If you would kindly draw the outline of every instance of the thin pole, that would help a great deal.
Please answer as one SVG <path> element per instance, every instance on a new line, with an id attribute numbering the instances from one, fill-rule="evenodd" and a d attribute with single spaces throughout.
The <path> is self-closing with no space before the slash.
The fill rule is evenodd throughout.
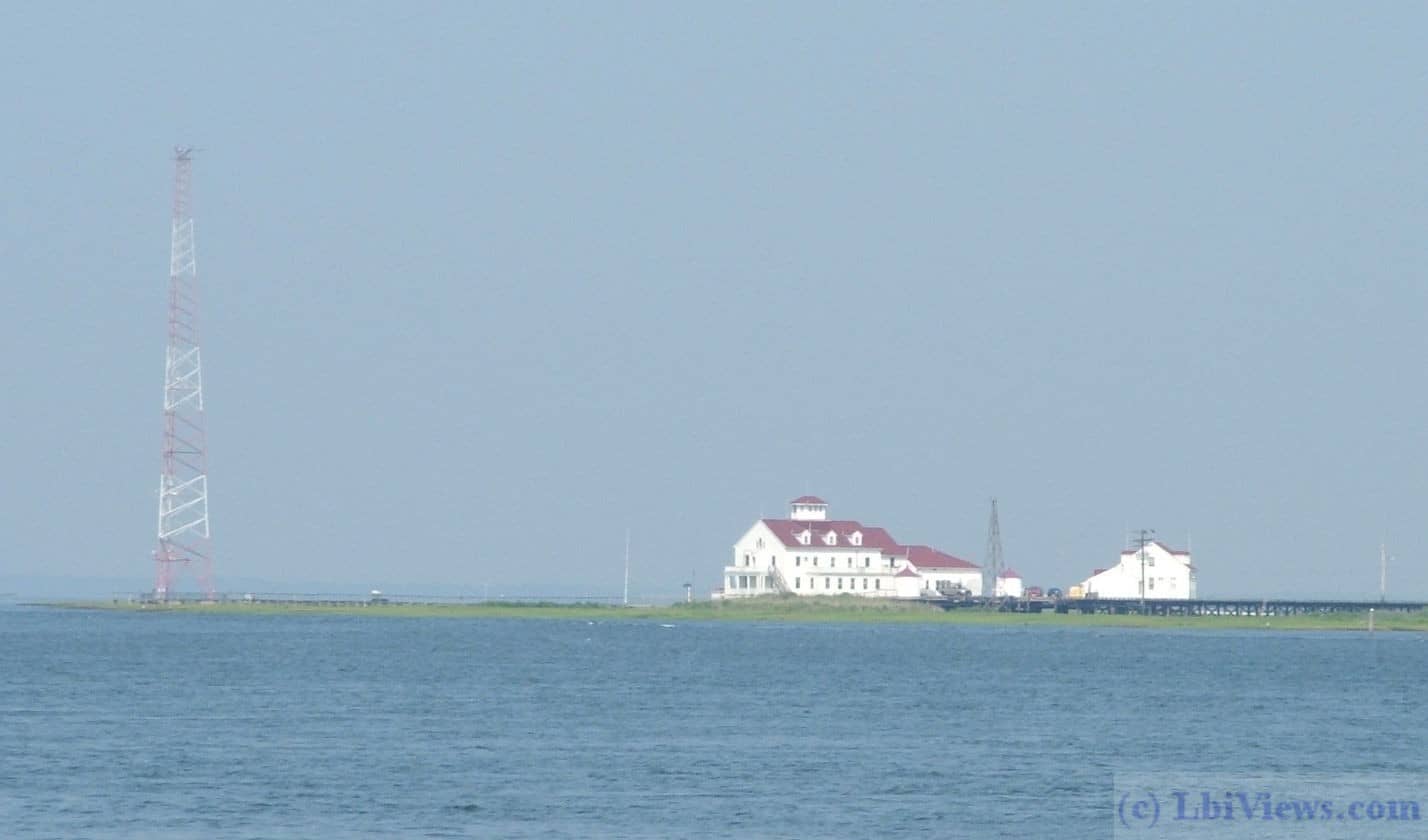
<path id="1" fill-rule="evenodd" d="M 1381 541 L 1380 562 L 1380 602 L 1386 601 L 1386 577 L 1387 561 L 1388 557 L 1386 551 L 1386 539 Z"/>
<path id="2" fill-rule="evenodd" d="M 1146 547 L 1152 540 L 1152 535 L 1156 532 L 1152 529 L 1140 529 L 1138 539 L 1138 550 L 1141 576 L 1140 587 L 1140 614 L 1145 614 L 1146 594 L 1146 555 L 1145 551 Z"/>
<path id="3" fill-rule="evenodd" d="M 627 527 L 625 538 L 624 573 L 623 595 L 622 602 L 624 606 L 629 606 L 629 568 L 630 546 L 630 531 Z"/>

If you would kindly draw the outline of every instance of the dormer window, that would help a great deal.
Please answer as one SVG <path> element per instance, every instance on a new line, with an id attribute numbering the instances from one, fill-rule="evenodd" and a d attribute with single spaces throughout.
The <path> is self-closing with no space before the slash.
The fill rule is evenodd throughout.
<path id="1" fill-rule="evenodd" d="M 859 531 L 855 531 L 849 535 L 849 541 L 851 545 L 858 546 L 862 546 L 862 533 Z"/>
<path id="2" fill-rule="evenodd" d="M 824 535 L 824 544 L 831 546 L 837 546 L 837 533 L 831 530 Z"/>

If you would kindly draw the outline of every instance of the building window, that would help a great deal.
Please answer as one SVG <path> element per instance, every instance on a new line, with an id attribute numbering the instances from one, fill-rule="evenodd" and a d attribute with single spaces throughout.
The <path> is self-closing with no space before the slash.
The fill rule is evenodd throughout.
<path id="1" fill-rule="evenodd" d="M 847 558 L 847 567 L 852 569 L 853 565 L 853 559 L 854 558 L 851 557 Z"/>
<path id="2" fill-rule="evenodd" d="M 838 589 L 842 590 L 843 588 L 843 579 L 844 578 L 840 577 L 836 580 L 838 580 Z"/>
<path id="3" fill-rule="evenodd" d="M 868 582 L 867 578 L 864 578 L 862 582 L 862 587 L 865 591 L 868 587 Z"/>
<path id="4" fill-rule="evenodd" d="M 795 577 L 795 589 L 801 589 L 801 577 Z"/>
<path id="5" fill-rule="evenodd" d="M 735 586 L 735 578 L 732 574 L 728 578 L 728 588 L 731 589 L 737 588 Z"/>
<path id="6" fill-rule="evenodd" d="M 864 559 L 864 568 L 866 568 L 870 567 L 870 558 L 866 557 Z"/>
<path id="7" fill-rule="evenodd" d="M 819 564 L 818 558 L 815 556 L 812 561 L 814 566 L 817 567 Z"/>
<path id="8" fill-rule="evenodd" d="M 801 566 L 801 556 L 797 556 L 795 560 L 795 565 L 796 567 Z"/>
<path id="9" fill-rule="evenodd" d="M 880 579 L 875 579 L 874 582 L 874 588 L 876 589 L 880 589 Z"/>
<path id="10" fill-rule="evenodd" d="M 831 578 L 825 578 L 825 589 L 827 589 L 831 588 Z"/>

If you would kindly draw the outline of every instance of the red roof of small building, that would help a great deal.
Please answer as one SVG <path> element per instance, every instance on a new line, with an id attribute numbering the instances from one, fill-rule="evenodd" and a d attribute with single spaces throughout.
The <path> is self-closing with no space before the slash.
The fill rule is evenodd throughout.
<path id="1" fill-rule="evenodd" d="M 804 495 L 792 501 L 791 504 L 802 504 L 825 505 L 828 503 L 827 502 L 818 497 L 810 495 Z"/>
<path id="2" fill-rule="evenodd" d="M 919 577 L 920 575 L 910 567 L 905 567 L 897 573 L 894 577 Z"/>
<path id="3" fill-rule="evenodd" d="M 924 545 L 903 546 L 893 554 L 905 555 L 910 563 L 920 568 L 963 569 L 978 569 L 976 565 L 957 557 Z"/>
<path id="4" fill-rule="evenodd" d="M 1007 569 L 998 575 L 999 578 L 1010 579 L 1021 579 L 1022 577 L 1019 573 L 1012 569 Z"/>
<path id="5" fill-rule="evenodd" d="M 1172 549 L 1159 541 L 1150 541 L 1147 545 L 1154 545 L 1172 555 L 1185 556 L 1189 556 L 1191 552 Z M 1135 555 L 1139 553 L 1139 549 L 1135 548 L 1131 548 L 1121 552 L 1122 556 Z"/>

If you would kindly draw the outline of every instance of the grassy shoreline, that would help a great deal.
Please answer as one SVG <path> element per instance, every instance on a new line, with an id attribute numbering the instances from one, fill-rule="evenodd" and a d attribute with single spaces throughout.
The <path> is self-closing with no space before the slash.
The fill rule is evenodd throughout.
<path id="1" fill-rule="evenodd" d="M 1368 612 L 1283 616 L 1166 616 L 997 613 L 973 608 L 945 611 L 936 606 L 885 601 L 846 601 L 831 598 L 797 599 L 768 598 L 721 602 L 626 607 L 597 604 L 573 604 L 496 602 L 477 604 L 430 605 L 420 604 L 342 605 L 226 603 L 157 605 L 110 601 L 49 601 L 36 605 L 62 608 L 162 614 L 362 616 L 412 618 L 502 618 L 606 620 L 711 621 L 936 624 L 1020 627 L 1123 627 L 1153 629 L 1251 629 L 1367 631 Z M 1377 630 L 1428 632 L 1428 613 L 1386 613 L 1374 616 Z"/>

